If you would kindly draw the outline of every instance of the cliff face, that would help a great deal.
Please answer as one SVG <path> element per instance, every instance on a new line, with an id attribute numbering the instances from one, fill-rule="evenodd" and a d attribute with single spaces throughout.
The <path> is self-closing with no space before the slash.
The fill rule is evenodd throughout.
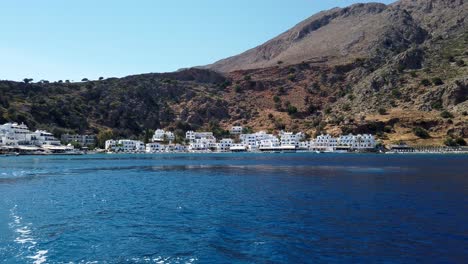
<path id="1" fill-rule="evenodd" d="M 0 82 L 0 122 L 23 121 L 33 128 L 54 129 L 56 133 L 69 132 L 97 132 L 110 129 L 117 136 L 143 136 L 147 129 L 166 128 L 174 130 L 180 135 L 187 129 L 211 129 L 219 133 L 235 123 L 257 129 L 274 130 L 283 129 L 306 132 L 310 135 L 323 132 L 335 134 L 352 132 L 357 133 L 373 133 L 387 143 L 402 140 L 416 144 L 442 144 L 447 137 L 468 138 L 468 31 L 466 26 L 467 4 L 462 0 L 403 0 L 388 6 L 381 4 L 359 4 L 341 9 L 337 8 L 314 15 L 271 41 L 237 56 L 229 58 L 200 69 L 190 69 L 173 73 L 136 75 L 123 78 L 77 83 L 34 83 Z M 414 134 L 414 128 L 427 130 L 428 137 Z"/>

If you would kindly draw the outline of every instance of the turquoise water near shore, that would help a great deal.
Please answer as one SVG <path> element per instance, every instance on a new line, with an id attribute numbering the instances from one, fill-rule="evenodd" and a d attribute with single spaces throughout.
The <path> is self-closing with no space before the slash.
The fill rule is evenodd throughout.
<path id="1" fill-rule="evenodd" d="M 350 263 L 466 263 L 468 259 L 468 155 L 429 155 L 325 154 L 302 153 L 280 154 L 248 154 L 187 154 L 0 157 L 0 263 Z"/>

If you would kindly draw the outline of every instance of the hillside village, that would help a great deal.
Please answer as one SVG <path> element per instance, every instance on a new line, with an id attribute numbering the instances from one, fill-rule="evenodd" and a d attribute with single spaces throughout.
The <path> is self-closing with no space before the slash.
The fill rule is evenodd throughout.
<path id="1" fill-rule="evenodd" d="M 333 152 L 340 151 L 344 152 L 357 151 L 375 151 L 377 143 L 373 135 L 346 135 L 335 138 L 328 135 L 321 135 L 314 139 L 306 139 L 304 132 L 295 133 L 281 131 L 276 135 L 261 131 L 247 134 L 242 126 L 233 126 L 230 130 L 230 137 L 217 139 L 212 132 L 204 132 L 186 131 L 184 144 L 174 144 L 175 136 L 173 132 L 157 129 L 149 143 L 145 144 L 143 141 L 126 139 L 114 140 L 112 139 L 105 141 L 105 151 L 109 153 L 150 153 L 173 152 L 268 152 L 313 151 Z M 91 135 L 62 135 L 62 142 L 51 133 L 43 130 L 31 131 L 25 124 L 11 123 L 0 125 L 0 148 L 4 153 L 33 154 L 79 154 L 74 146 L 89 146 L 95 144 L 95 137 Z M 63 142 L 71 142 L 67 145 L 61 144 Z"/>
<path id="2" fill-rule="evenodd" d="M 329 134 L 320 134 L 313 138 L 302 132 L 293 133 L 281 130 L 274 133 L 263 131 L 254 132 L 241 126 L 232 126 L 226 135 L 216 137 L 214 131 L 186 131 L 184 136 L 181 140 L 174 132 L 161 129 L 156 129 L 150 139 L 145 142 L 141 140 L 129 139 L 108 139 L 103 142 L 102 149 L 98 148 L 98 139 L 96 135 L 62 134 L 59 140 L 51 133 L 44 130 L 31 131 L 25 124 L 11 123 L 0 125 L 0 154 L 9 155 L 73 155 L 103 153 L 124 153 L 128 154 L 155 153 L 216 153 L 239 152 L 313 152 L 322 153 L 383 152 L 429 152 L 433 153 L 448 152 L 467 152 L 466 142 L 460 140 L 452 142 L 446 146 L 418 147 L 409 146 L 402 142 L 390 145 L 385 145 L 372 134 L 350 134 L 334 137 Z"/>
<path id="3" fill-rule="evenodd" d="M 298 133 L 279 131 L 278 135 L 270 134 L 264 131 L 252 133 L 243 133 L 243 128 L 239 126 L 233 126 L 230 131 L 231 137 L 227 138 L 217 139 L 212 132 L 201 132 L 187 131 L 185 138 L 186 144 L 172 144 L 175 138 L 173 133 L 158 129 L 155 133 L 150 143 L 145 144 L 141 141 L 135 140 L 110 140 L 106 141 L 105 148 L 108 152 L 141 153 L 178 152 L 279 152 L 312 151 L 334 152 L 339 151 L 345 152 L 356 151 L 375 151 L 376 147 L 376 139 L 371 135 L 347 135 L 336 138 L 326 135 L 321 135 L 314 139 L 306 139 L 305 134 L 300 132 Z"/>

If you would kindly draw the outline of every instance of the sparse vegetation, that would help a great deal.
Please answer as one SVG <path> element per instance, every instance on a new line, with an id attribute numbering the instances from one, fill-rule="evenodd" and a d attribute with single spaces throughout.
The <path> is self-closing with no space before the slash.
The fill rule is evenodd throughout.
<path id="1" fill-rule="evenodd" d="M 444 83 L 440 77 L 436 77 L 432 79 L 432 83 L 437 86 L 444 84 Z"/>
<path id="2" fill-rule="evenodd" d="M 443 108 L 442 103 L 439 101 L 435 101 L 437 102 L 433 102 L 431 105 L 431 108 L 436 109 L 434 110 L 439 110 Z"/>
<path id="3" fill-rule="evenodd" d="M 396 98 L 401 98 L 401 94 L 402 95 L 400 91 L 397 89 L 393 89 L 392 92 L 392 96 Z"/>
<path id="4" fill-rule="evenodd" d="M 426 86 L 426 87 L 431 85 L 431 81 L 427 79 L 422 79 L 420 83 L 421 85 Z"/>
<path id="5" fill-rule="evenodd" d="M 444 141 L 444 145 L 452 147 L 456 147 L 458 145 L 455 140 L 456 139 L 454 139 L 451 137 L 447 138 Z"/>
<path id="6" fill-rule="evenodd" d="M 430 138 L 430 136 L 428 132 L 428 131 L 423 128 L 419 127 L 415 127 L 414 129 L 413 127 L 413 132 L 417 137 L 425 139 Z"/>
<path id="7" fill-rule="evenodd" d="M 287 109 L 287 111 L 289 115 L 293 115 L 297 113 L 298 111 L 298 110 L 295 106 L 289 105 Z"/>
<path id="8" fill-rule="evenodd" d="M 455 140 L 455 141 L 457 145 L 462 146 L 466 146 L 467 144 L 467 142 L 463 139 L 465 138 L 460 137 Z"/>
<path id="9" fill-rule="evenodd" d="M 445 110 L 443 111 L 442 111 L 440 115 L 442 118 L 447 118 L 445 119 L 449 118 L 453 118 L 454 117 L 453 114 L 452 114 L 449 112 Z"/>
<path id="10" fill-rule="evenodd" d="M 387 114 L 387 110 L 384 108 L 379 108 L 378 111 L 379 114 L 382 115 L 386 115 Z"/>
<path id="11" fill-rule="evenodd" d="M 458 65 L 456 66 L 463 67 L 466 65 L 464 61 L 465 60 L 459 59 L 461 60 L 457 60 L 456 64 Z"/>

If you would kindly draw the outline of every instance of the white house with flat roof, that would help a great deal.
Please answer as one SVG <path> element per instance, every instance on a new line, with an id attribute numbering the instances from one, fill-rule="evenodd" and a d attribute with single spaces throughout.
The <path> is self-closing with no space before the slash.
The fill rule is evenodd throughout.
<path id="1" fill-rule="evenodd" d="M 190 142 L 195 142 L 195 140 L 200 139 L 214 139 L 213 132 L 201 132 L 187 131 L 186 134 L 186 140 L 188 140 Z"/>
<path id="2" fill-rule="evenodd" d="M 154 133 L 153 137 L 152 138 L 152 142 L 162 142 L 166 141 L 171 142 L 175 140 L 175 136 L 173 132 L 162 130 L 164 129 L 157 129 Z"/>
<path id="3" fill-rule="evenodd" d="M 190 151 L 206 151 L 210 150 L 215 149 L 217 148 L 216 139 L 213 134 L 212 132 L 201 132 L 187 131 L 186 134 L 186 140 L 190 142 L 188 149 Z"/>
<path id="4" fill-rule="evenodd" d="M 359 150 L 374 149 L 376 146 L 376 142 L 374 136 L 369 134 L 365 134 L 361 135 L 361 134 L 356 135 L 350 134 L 348 135 L 344 135 L 339 137 L 337 141 L 338 145 L 344 147 L 348 147 L 353 150 Z"/>
<path id="5" fill-rule="evenodd" d="M 143 152 L 146 150 L 145 145 L 142 141 L 123 139 L 125 140 L 120 140 L 118 141 L 118 145 L 120 146 L 123 152 L 131 153 L 136 152 Z"/>
<path id="6" fill-rule="evenodd" d="M 328 134 L 324 135 L 323 134 L 318 136 L 317 137 L 317 138 L 311 141 L 311 148 L 312 150 L 325 151 L 329 151 L 331 152 L 336 150 L 336 147 L 338 143 L 337 139 Z"/>
<path id="7" fill-rule="evenodd" d="M 24 124 L 12 123 L 7 123 L 0 126 L 0 145 L 13 146 L 24 146 L 33 145 L 41 147 L 42 146 L 61 146 L 60 142 L 52 133 L 42 130 L 37 130 L 34 132 L 30 131 L 28 127 Z"/>
<path id="8" fill-rule="evenodd" d="M 225 139 L 221 139 L 217 144 L 217 151 L 220 152 L 226 152 L 230 151 L 230 148 L 233 144 L 233 140 L 228 138 L 223 138 Z"/>
<path id="9" fill-rule="evenodd" d="M 230 151 L 235 152 L 246 152 L 248 150 L 248 146 L 244 144 L 232 144 L 230 148 Z"/>
<path id="10" fill-rule="evenodd" d="M 247 146 L 250 151 L 257 151 L 261 145 L 261 141 L 269 141 L 267 140 L 274 141 L 279 139 L 275 136 L 276 135 L 266 133 L 265 131 L 260 131 L 255 133 L 249 134 L 241 134 L 240 137 L 241 143 Z"/>
<path id="11" fill-rule="evenodd" d="M 116 152 L 134 153 L 138 153 L 145 152 L 146 148 L 145 144 L 141 141 L 135 140 L 124 139 L 122 140 L 107 140 L 105 143 L 105 148 L 107 151 Z"/>
<path id="12" fill-rule="evenodd" d="M 70 143 L 75 142 L 81 145 L 82 146 L 88 146 L 95 145 L 96 143 L 96 136 L 94 135 L 87 135 L 69 134 L 64 134 L 61 136 L 61 140 L 66 143 Z"/>
<path id="13" fill-rule="evenodd" d="M 299 142 L 305 138 L 305 136 L 304 134 L 300 132 L 295 134 L 291 132 L 287 132 L 281 131 L 279 134 L 281 141 L 281 146 L 292 146 L 299 147 Z"/>
<path id="14" fill-rule="evenodd" d="M 36 140 L 39 144 L 40 145 L 50 145 L 57 146 L 61 145 L 60 141 L 56 138 L 54 136 L 52 133 L 42 130 L 37 130 L 34 132 Z"/>
<path id="15" fill-rule="evenodd" d="M 153 153 L 164 152 L 165 148 L 161 143 L 157 142 L 153 142 L 146 144 L 146 150 L 145 148 L 146 153 Z"/>

